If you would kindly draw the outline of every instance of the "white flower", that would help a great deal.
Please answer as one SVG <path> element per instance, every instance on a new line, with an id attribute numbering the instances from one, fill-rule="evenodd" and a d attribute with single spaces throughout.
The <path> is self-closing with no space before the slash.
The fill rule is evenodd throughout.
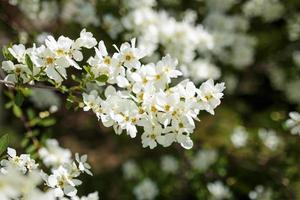
<path id="1" fill-rule="evenodd" d="M 200 108 L 203 109 L 212 114 L 214 114 L 214 109 L 219 105 L 221 101 L 219 100 L 223 97 L 223 93 L 222 93 L 225 88 L 225 87 L 224 83 L 221 83 L 214 85 L 214 81 L 211 79 L 209 79 L 209 80 L 205 82 L 200 86 L 198 94 L 198 97 L 201 102 L 200 103 Z"/>
<path id="2" fill-rule="evenodd" d="M 178 61 L 175 59 L 171 58 L 171 57 L 172 56 L 168 55 L 164 57 L 156 64 L 155 69 L 155 73 L 154 77 L 156 84 L 158 87 L 159 88 L 163 88 L 168 84 L 171 82 L 171 78 L 177 78 L 177 77 L 182 75 L 182 73 L 180 71 L 176 70 L 176 65 L 177 67 Z"/>
<path id="3" fill-rule="evenodd" d="M 213 64 L 206 60 L 202 60 L 198 59 L 194 61 L 187 70 L 189 70 L 188 75 L 189 76 L 191 77 L 193 81 L 198 82 L 209 79 L 214 79 L 214 80 L 218 79 L 221 75 L 220 69 L 218 68 Z"/>
<path id="4" fill-rule="evenodd" d="M 289 115 L 290 117 L 291 118 L 286 121 L 286 125 L 290 130 L 293 135 L 297 135 L 296 134 L 300 135 L 300 114 L 297 112 L 290 112 Z"/>
<path id="5" fill-rule="evenodd" d="M 266 146 L 270 149 L 272 150 L 276 150 L 279 145 L 281 141 L 279 137 L 277 136 L 275 131 L 273 130 L 269 130 L 262 128 L 258 130 L 258 135 L 259 137 L 265 145 Z"/>
<path id="6" fill-rule="evenodd" d="M 44 164 L 47 166 L 57 167 L 65 163 L 71 163 L 71 154 L 70 150 L 60 147 L 56 139 L 48 139 L 46 142 L 45 147 L 40 148 L 38 152 Z"/>
<path id="7" fill-rule="evenodd" d="M 75 155 L 76 162 L 77 161 L 79 166 L 78 167 L 81 172 L 84 172 L 92 176 L 93 175 L 91 171 L 90 172 L 91 166 L 86 162 L 87 160 L 87 155 L 82 155 L 81 158 L 77 152 Z"/>
<path id="8" fill-rule="evenodd" d="M 25 58 L 26 50 L 25 46 L 22 44 L 17 44 L 19 45 L 14 45 L 10 48 L 8 48 L 8 50 L 13 57 L 17 59 L 17 61 L 21 63 L 24 62 Z"/>
<path id="9" fill-rule="evenodd" d="M 97 45 L 97 42 L 95 38 L 94 38 L 92 33 L 91 32 L 87 32 L 86 29 L 84 29 L 80 32 L 80 36 L 74 43 L 73 48 L 75 49 L 79 49 L 83 47 L 88 49 L 92 48 Z"/>
<path id="10" fill-rule="evenodd" d="M 92 4 L 92 2 L 91 1 L 81 0 L 70 0 L 65 3 L 62 10 L 62 18 L 64 21 L 71 22 L 73 21 L 78 23 L 84 27 L 91 25 L 98 26 L 99 24 L 99 18 L 97 17 L 96 6 Z"/>
<path id="11" fill-rule="evenodd" d="M 249 198 L 252 200 L 271 200 L 273 199 L 272 195 L 273 197 L 273 192 L 270 188 L 266 188 L 263 186 L 261 185 L 259 185 L 255 187 L 255 189 L 249 192 Z"/>
<path id="12" fill-rule="evenodd" d="M 215 181 L 217 182 L 209 183 L 208 183 L 207 187 L 212 196 L 212 199 L 219 200 L 225 199 L 229 199 L 231 197 L 231 193 L 228 187 L 224 185 L 221 181 Z"/>
<path id="13" fill-rule="evenodd" d="M 284 7 L 282 3 L 278 0 L 250 0 L 246 2 L 243 7 L 243 12 L 244 12 L 246 16 L 250 17 L 261 16 L 265 22 L 271 22 L 280 18 L 282 15 L 284 11 Z"/>
<path id="14" fill-rule="evenodd" d="M 177 159 L 172 156 L 168 155 L 161 157 L 161 166 L 162 170 L 168 173 L 174 174 L 178 171 L 179 167 L 179 164 Z"/>
<path id="15" fill-rule="evenodd" d="M 1 160 L 0 177 L 0 199 L 3 200 L 17 199 L 21 198 L 25 200 L 57 200 L 58 196 L 60 200 L 71 199 L 69 198 L 65 198 L 65 195 L 69 196 L 73 200 L 98 200 L 98 194 L 94 193 L 82 198 L 75 196 L 77 192 L 76 186 L 80 185 L 81 181 L 77 178 L 82 172 L 86 172 L 90 174 L 89 166 L 86 162 L 86 155 L 80 158 L 76 154 L 76 160 L 78 163 L 78 167 L 74 161 L 69 161 L 58 166 L 51 166 L 52 168 L 48 169 L 52 173 L 48 175 L 38 168 L 38 164 L 27 154 L 23 154 L 18 157 L 15 150 L 9 147 L 7 151 L 8 155 L 8 160 Z M 42 186 L 43 191 L 39 190 Z"/>
<path id="16" fill-rule="evenodd" d="M 81 181 L 77 180 L 79 179 L 74 179 L 72 178 L 74 177 L 70 176 L 70 172 L 65 168 L 63 166 L 59 166 L 57 169 L 53 170 L 52 174 L 47 178 L 46 183 L 49 187 L 54 189 L 55 195 L 55 196 L 59 197 L 63 197 L 65 193 L 66 195 L 71 197 L 76 195 L 77 191 L 78 190 L 74 187 L 81 184 Z"/>
<path id="17" fill-rule="evenodd" d="M 193 168 L 202 172 L 206 171 L 212 164 L 216 162 L 218 154 L 217 153 L 215 150 L 199 150 L 194 159 L 192 160 L 192 164 Z"/>
<path id="18" fill-rule="evenodd" d="M 164 146 L 169 146 L 169 142 L 166 142 L 165 136 L 162 135 L 163 130 L 160 124 L 154 124 L 143 122 L 146 124 L 143 124 L 145 132 L 141 135 L 143 147 L 148 147 L 148 145 L 150 149 L 152 149 L 156 147 L 158 143 Z"/>
<path id="19" fill-rule="evenodd" d="M 98 192 L 92 192 L 94 193 L 90 193 L 88 196 L 78 197 L 79 196 L 72 197 L 72 200 L 99 200 Z"/>
<path id="20" fill-rule="evenodd" d="M 123 30 L 124 29 L 119 19 L 116 17 L 110 14 L 105 14 L 103 17 L 103 21 L 102 25 L 108 33 L 112 39 L 116 39 L 119 33 L 120 34 Z"/>
<path id="21" fill-rule="evenodd" d="M 22 64 L 14 64 L 13 62 L 9 61 L 3 61 L 2 64 L 2 68 L 5 72 L 9 73 L 5 78 L 4 80 L 9 82 L 16 83 L 17 83 L 20 78 L 21 80 L 22 83 L 26 83 L 30 80 L 30 76 L 31 72 L 29 68 L 26 65 Z"/>
<path id="22" fill-rule="evenodd" d="M 84 111 L 87 111 L 91 109 L 96 113 L 100 112 L 100 106 L 102 101 L 100 97 L 98 96 L 98 92 L 95 90 L 94 90 L 90 92 L 90 94 L 83 93 L 83 101 L 85 105 L 83 108 Z"/>
<path id="23" fill-rule="evenodd" d="M 231 141 L 235 147 L 239 148 L 245 146 L 246 143 L 248 138 L 248 134 L 245 128 L 241 126 L 236 126 L 238 127 L 235 127 L 232 134 L 230 138 L 231 140 Z"/>
<path id="24" fill-rule="evenodd" d="M 291 41 L 295 41 L 299 39 L 300 37 L 300 14 L 298 13 L 297 12 L 294 16 L 290 17 L 289 18 L 287 22 L 288 22 L 288 26 L 287 29 L 288 27 L 289 40 Z"/>
<path id="25" fill-rule="evenodd" d="M 140 183 L 136 186 L 135 187 L 133 191 L 134 194 L 138 200 L 153 200 L 158 194 L 158 189 L 155 183 L 151 180 L 147 178 Z"/>
<path id="26" fill-rule="evenodd" d="M 7 173 L 7 168 L 11 166 L 15 167 L 21 171 L 25 174 L 26 172 L 30 172 L 38 167 L 38 164 L 35 163 L 35 160 L 31 159 L 29 154 L 22 154 L 19 156 L 17 155 L 16 150 L 9 147 L 7 148 L 8 160 L 1 160 L 1 164 L 3 168 L 2 167 L 1 172 L 6 173 Z"/>
<path id="27" fill-rule="evenodd" d="M 125 179 L 130 179 L 135 178 L 139 175 L 140 171 L 137 164 L 134 161 L 130 160 L 128 161 L 126 161 L 122 166 L 122 170 L 125 177 Z"/>
<path id="28" fill-rule="evenodd" d="M 145 52 L 144 52 L 140 49 L 136 48 L 136 40 L 135 38 L 131 40 L 131 43 L 127 43 L 127 42 L 122 44 L 119 50 L 115 45 L 115 47 L 118 51 L 118 53 L 116 53 L 116 56 L 123 64 L 124 62 L 124 66 L 130 68 L 139 68 L 141 64 L 139 60 L 145 56 Z"/>

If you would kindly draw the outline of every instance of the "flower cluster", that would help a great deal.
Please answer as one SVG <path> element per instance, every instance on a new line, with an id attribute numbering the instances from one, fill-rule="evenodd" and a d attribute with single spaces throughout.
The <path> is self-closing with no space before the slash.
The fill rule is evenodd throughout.
<path id="1" fill-rule="evenodd" d="M 244 129 L 246 128 L 242 126 L 239 126 L 235 127 L 232 134 L 230 140 L 231 138 L 231 141 L 236 148 L 239 148 L 245 146 L 247 142 L 248 137 L 248 133 L 246 129 Z"/>
<path id="2" fill-rule="evenodd" d="M 172 78 L 176 78 L 182 74 L 180 71 L 176 70 L 177 60 L 168 55 L 164 57 L 156 63 L 150 63 L 145 65 L 141 64 L 140 59 L 144 57 L 145 52 L 135 46 L 135 39 L 130 43 L 125 43 L 121 45 L 120 49 L 116 47 L 117 51 L 113 56 L 109 56 L 102 40 L 96 50 L 96 55 L 88 60 L 92 77 L 97 79 L 104 75 L 108 77 L 107 83 L 111 84 L 105 89 L 104 98 L 101 98 L 98 92 L 94 90 L 89 93 L 83 93 L 83 99 L 85 104 L 84 111 L 93 110 L 106 127 L 113 126 L 117 134 L 121 134 L 125 130 L 132 138 L 136 137 L 137 131 L 137 126 L 143 127 L 144 132 L 142 138 L 143 147 L 155 148 L 157 143 L 165 147 L 169 146 L 174 142 L 178 142 L 185 148 L 189 149 L 193 146 L 190 136 L 195 127 L 194 121 L 202 109 L 214 115 L 214 109 L 220 104 L 220 100 L 223 96 L 224 84 L 214 84 L 213 80 L 209 80 L 204 83 L 198 88 L 191 82 L 187 80 L 183 81 L 172 87 L 170 85 Z M 123 89 L 118 91 L 116 87 Z"/>
<path id="3" fill-rule="evenodd" d="M 95 26 L 99 26 L 99 19 L 96 12 L 97 12 L 95 8 L 94 1 L 86 0 L 67 0 L 63 6 L 62 12 L 61 16 L 62 20 L 69 22 L 75 22 L 80 24 L 84 27 L 91 24 Z"/>
<path id="4" fill-rule="evenodd" d="M 68 153 L 68 160 L 61 161 L 59 164 L 56 162 L 50 162 L 55 160 L 54 157 L 59 158 L 61 152 L 69 152 L 69 150 L 59 147 L 56 140 L 47 140 L 48 145 L 40 150 L 39 154 L 43 156 L 43 162 L 50 170 L 50 174 L 41 171 L 38 164 L 31 158 L 29 154 L 23 154 L 18 156 L 15 149 L 9 148 L 7 149 L 8 159 L 1 160 L 0 173 L 0 184 L 1 182 L 0 195 L 1 199 L 17 199 L 21 198 L 27 200 L 37 199 L 56 200 L 56 199 L 65 200 L 69 199 L 76 200 L 98 200 L 98 193 L 93 193 L 86 197 L 81 198 L 76 195 L 77 191 L 76 187 L 82 183 L 78 178 L 82 173 L 87 173 L 91 175 L 90 166 L 86 163 L 87 157 L 86 155 L 79 157 L 78 153 L 73 161 Z M 40 185 L 46 186 L 45 192 L 38 189 Z M 49 149 L 51 143 L 53 148 Z"/>
<path id="5" fill-rule="evenodd" d="M 27 48 L 27 50 L 23 44 L 14 45 L 8 49 L 8 53 L 15 58 L 13 60 L 3 61 L 2 64 L 2 69 L 8 73 L 4 80 L 15 83 L 19 82 L 26 83 L 32 83 L 36 80 L 42 80 L 45 76 L 53 80 L 57 83 L 61 83 L 67 76 L 66 68 L 71 66 L 77 69 L 81 69 L 77 62 L 82 61 L 83 57 L 81 50 L 84 48 L 92 48 L 98 43 L 91 33 L 83 29 L 80 34 L 80 37 L 74 41 L 67 37 L 61 36 L 56 41 L 53 36 L 48 36 L 45 41 L 45 45 L 37 47 L 35 45 L 31 48 Z"/>
<path id="6" fill-rule="evenodd" d="M 21 171 L 25 174 L 25 173 L 30 172 L 33 170 L 37 169 L 38 165 L 38 164 L 35 163 L 35 160 L 31 159 L 29 154 L 23 154 L 19 156 L 18 156 L 15 149 L 9 148 L 7 149 L 8 159 L 6 160 L 1 160 L 1 163 L 0 163 L 2 167 L 1 169 L 1 173 L 6 174 L 9 167 L 14 166 L 15 166 Z"/>
<path id="7" fill-rule="evenodd" d="M 92 110 L 106 127 L 113 127 L 117 134 L 121 134 L 125 130 L 133 139 L 137 134 L 137 127 L 143 127 L 142 142 L 144 147 L 154 148 L 159 144 L 165 147 L 169 146 L 174 142 L 180 143 L 183 147 L 189 149 L 194 145 L 189 136 L 195 128 L 194 120 L 198 120 L 198 113 L 203 110 L 213 114 L 216 107 L 220 104 L 220 100 L 223 96 L 224 83 L 215 84 L 211 79 L 205 82 L 198 88 L 190 80 L 185 80 L 176 85 L 172 85 L 172 79 L 179 77 L 183 73 L 176 69 L 178 61 L 169 55 L 154 63 L 143 64 L 140 60 L 146 56 L 147 51 L 136 47 L 136 40 L 132 38 L 131 43 L 123 43 L 119 48 L 115 45 L 116 51 L 113 55 L 109 55 L 104 42 L 100 41 L 95 51 L 95 56 L 88 59 L 85 68 L 85 80 L 83 84 L 87 86 L 86 91 L 83 95 L 84 111 Z M 73 67 L 79 70 L 82 69 L 77 62 L 83 60 L 82 48 L 93 48 L 97 43 L 93 35 L 85 30 L 81 30 L 79 39 L 73 40 L 67 37 L 61 36 L 56 40 L 51 36 L 47 37 L 44 45 L 27 49 L 22 44 L 13 46 L 7 50 L 15 59 L 2 62 L 2 67 L 8 74 L 4 80 L 16 83 L 28 83 L 32 84 L 36 81 L 51 79 L 59 86 L 67 76 L 66 68 Z M 88 83 L 94 86 L 95 90 L 88 89 Z M 104 88 L 104 94 L 100 93 L 98 88 Z"/>
<path id="8" fill-rule="evenodd" d="M 300 133 L 300 114 L 297 112 L 290 112 L 289 115 L 290 117 L 291 118 L 286 121 L 286 126 L 290 129 L 292 134 L 295 135 L 299 135 Z"/>
<path id="9" fill-rule="evenodd" d="M 137 200 L 151 200 L 155 198 L 158 194 L 158 189 L 156 184 L 150 179 L 146 178 L 134 188 L 134 195 L 136 196 Z"/>
<path id="10" fill-rule="evenodd" d="M 225 185 L 220 181 L 216 181 L 208 184 L 207 187 L 212 196 L 211 199 L 219 200 L 224 199 L 229 199 L 231 196 L 232 195 L 228 187 Z"/>
<path id="11" fill-rule="evenodd" d="M 295 14 L 295 15 L 288 19 L 287 27 L 289 36 L 289 40 L 291 41 L 295 41 L 300 39 L 300 14 L 298 13 Z"/>
<path id="12" fill-rule="evenodd" d="M 69 0 L 58 2 L 55 0 L 42 1 L 40 0 L 9 0 L 9 3 L 14 6 L 17 6 L 23 14 L 31 20 L 35 25 L 40 26 L 49 26 L 55 19 L 59 19 L 65 22 L 74 22 L 78 23 L 84 27 L 91 25 L 98 26 L 100 21 L 97 15 L 94 1 L 86 0 L 88 1 L 80 0 Z"/>
<path id="13" fill-rule="evenodd" d="M 279 138 L 274 130 L 269 130 L 264 128 L 260 128 L 258 131 L 258 135 L 264 145 L 271 150 L 276 150 L 279 145 L 281 142 L 280 138 Z"/>
<path id="14" fill-rule="evenodd" d="M 123 16 L 122 23 L 126 30 L 130 31 L 131 35 L 138 37 L 139 41 L 139 48 L 145 49 L 149 54 L 153 54 L 158 49 L 160 45 L 163 46 L 164 52 L 165 53 L 177 58 L 179 62 L 178 68 L 182 70 L 185 76 L 190 77 L 195 81 L 202 81 L 211 78 L 219 78 L 219 69 L 213 65 L 207 65 L 208 70 L 217 71 L 217 74 L 205 73 L 202 74 L 198 73 L 194 73 L 198 68 L 197 64 L 193 62 L 210 62 L 210 59 L 197 58 L 197 55 L 202 55 L 201 58 L 208 52 L 212 50 L 214 46 L 214 41 L 212 36 L 204 29 L 202 25 L 196 24 L 195 20 L 196 18 L 196 13 L 191 12 L 187 12 L 184 18 L 180 21 L 177 20 L 164 11 L 156 11 L 153 6 L 157 5 L 155 1 L 136 2 L 130 4 L 127 15 Z M 151 60 L 155 60 L 154 55 Z"/>
<path id="15" fill-rule="evenodd" d="M 231 9 L 236 2 L 229 0 L 223 2 L 225 3 L 220 6 L 218 1 L 205 0 L 206 5 L 207 4 L 209 11 L 205 16 L 204 21 L 204 26 L 212 35 L 214 39 L 215 43 L 213 50 L 212 50 L 217 59 L 223 63 L 232 65 L 238 69 L 242 69 L 247 66 L 253 63 L 254 58 L 254 54 L 255 38 L 249 35 L 247 32 L 250 26 L 247 18 L 242 15 L 238 14 L 231 14 Z"/>
<path id="16" fill-rule="evenodd" d="M 192 159 L 191 163 L 193 168 L 198 171 L 202 172 L 206 171 L 209 167 L 217 161 L 218 157 L 218 153 L 213 149 L 205 149 L 203 150 L 199 150 L 196 154 L 194 158 Z"/>
<path id="17" fill-rule="evenodd" d="M 59 12 L 59 7 L 56 1 L 51 1 L 31 0 L 11 0 L 7 1 L 12 5 L 14 6 L 18 6 L 19 10 L 27 17 L 36 25 L 43 26 L 47 25 L 52 22 L 58 16 Z"/>
<path id="18" fill-rule="evenodd" d="M 282 16 L 284 11 L 284 7 L 280 1 L 278 0 L 249 0 L 244 4 L 243 11 L 247 17 L 261 17 L 264 21 L 269 22 L 270 22 L 274 21 L 278 19 Z"/>

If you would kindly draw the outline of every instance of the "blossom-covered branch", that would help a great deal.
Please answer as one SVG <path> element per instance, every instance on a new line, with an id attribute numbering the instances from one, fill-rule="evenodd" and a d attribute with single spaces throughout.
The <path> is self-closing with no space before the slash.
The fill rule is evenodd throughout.
<path id="1" fill-rule="evenodd" d="M 141 138 L 144 147 L 154 148 L 159 144 L 165 147 L 169 146 L 174 142 L 179 142 L 186 150 L 194 146 L 190 136 L 195 128 L 194 120 L 198 120 L 199 111 L 206 111 L 214 115 L 214 109 L 218 106 L 223 95 L 224 83 L 214 84 L 213 80 L 206 81 L 198 88 L 190 80 L 184 80 L 175 85 L 171 81 L 183 74 L 176 67 L 179 61 L 168 54 L 156 63 L 142 63 L 141 59 L 147 55 L 147 50 L 136 48 L 136 40 L 132 39 L 130 43 L 126 42 L 119 47 L 115 46 L 116 52 L 109 54 L 103 41 L 97 42 L 92 33 L 83 29 L 76 41 L 62 35 L 56 40 L 51 36 L 46 37 L 45 44 L 38 47 L 34 45 L 30 49 L 21 44 L 6 48 L 5 55 L 8 60 L 2 63 L 2 69 L 6 71 L 7 75 L 4 80 L 20 85 L 25 84 L 35 85 L 36 82 L 46 82 L 52 84 L 57 88 L 66 91 L 73 89 L 82 93 L 84 105 L 84 111 L 92 110 L 106 127 L 113 127 L 116 133 L 120 134 L 124 131 L 133 138 L 137 136 L 137 127 L 142 127 L 143 132 Z M 71 78 L 79 84 L 71 88 L 66 87 L 63 83 L 68 77 L 67 69 L 71 67 L 81 71 L 79 78 L 73 74 Z M 96 55 L 85 60 L 82 51 L 94 47 Z M 86 61 L 84 67 L 78 62 Z"/>
<path id="2" fill-rule="evenodd" d="M 90 171 L 90 165 L 86 162 L 87 158 L 86 154 L 80 157 L 77 153 L 75 156 L 75 160 L 72 159 L 70 150 L 60 147 L 55 139 L 48 139 L 45 146 L 40 149 L 38 153 L 43 163 L 38 163 L 27 154 L 17 155 L 16 149 L 8 148 L 7 151 L 7 159 L 2 159 L 0 163 L 0 182 L 1 186 L 0 191 L 0 199 L 13 199 L 36 200 L 40 199 L 49 200 L 68 200 L 66 199 L 75 200 L 98 200 L 98 193 L 96 192 L 91 194 L 86 197 L 78 197 L 76 187 L 82 183 L 78 178 L 81 174 L 85 173 L 92 175 Z M 40 165 L 41 164 L 45 165 L 49 171 L 43 171 Z M 38 189 L 43 185 L 43 190 Z"/>

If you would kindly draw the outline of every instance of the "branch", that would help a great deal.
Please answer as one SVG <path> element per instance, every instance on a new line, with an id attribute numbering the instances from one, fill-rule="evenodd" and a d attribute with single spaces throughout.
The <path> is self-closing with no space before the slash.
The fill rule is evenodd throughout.
<path id="1" fill-rule="evenodd" d="M 30 88 L 40 88 L 45 89 L 54 90 L 58 91 L 58 89 L 54 87 L 50 86 L 42 85 L 35 85 L 25 84 L 22 86 Z M 15 84 L 12 82 L 7 81 L 3 80 L 0 80 L 0 84 L 5 84 L 7 87 L 11 88 L 15 88 Z"/>

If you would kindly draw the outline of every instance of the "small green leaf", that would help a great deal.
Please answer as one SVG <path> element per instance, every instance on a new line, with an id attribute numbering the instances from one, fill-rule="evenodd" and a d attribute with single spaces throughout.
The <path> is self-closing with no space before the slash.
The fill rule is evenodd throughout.
<path id="1" fill-rule="evenodd" d="M 84 67 L 83 65 L 84 70 L 89 74 L 91 74 L 91 69 L 89 65 L 85 65 Z"/>
<path id="2" fill-rule="evenodd" d="M 11 101 L 5 104 L 5 108 L 7 109 L 11 108 L 14 104 L 14 103 L 15 102 Z"/>
<path id="3" fill-rule="evenodd" d="M 103 74 L 96 78 L 97 81 L 102 82 L 106 82 L 108 80 L 108 76 L 105 74 Z"/>
<path id="4" fill-rule="evenodd" d="M 41 120 L 39 123 L 39 125 L 46 127 L 48 127 L 54 125 L 56 122 L 57 121 L 53 118 L 48 118 Z"/>
<path id="5" fill-rule="evenodd" d="M 2 155 L 5 151 L 7 148 L 9 144 L 9 138 L 8 134 L 4 134 L 0 139 L 0 155 Z"/>
<path id="6" fill-rule="evenodd" d="M 33 63 L 29 55 L 27 53 L 25 56 L 25 61 L 27 65 L 31 71 L 32 73 L 33 69 Z"/>
<path id="7" fill-rule="evenodd" d="M 17 106 L 21 106 L 22 105 L 24 101 L 24 97 L 21 91 L 17 91 L 17 93 L 15 97 L 15 103 Z"/>
<path id="8" fill-rule="evenodd" d="M 70 110 L 73 105 L 72 102 L 68 101 L 66 101 L 66 105 L 65 103 L 66 109 Z"/>
<path id="9" fill-rule="evenodd" d="M 32 145 L 31 145 L 26 149 L 26 153 L 31 154 L 32 153 L 37 149 L 36 146 Z"/>
<path id="10" fill-rule="evenodd" d="M 14 60 L 14 59 L 13 55 L 9 52 L 8 47 L 6 47 L 6 46 L 2 48 L 2 53 L 5 59 L 10 60 Z"/>
<path id="11" fill-rule="evenodd" d="M 22 115 L 22 111 L 20 107 L 16 105 L 14 105 L 13 108 L 13 113 L 14 113 L 16 117 L 20 118 Z"/>
<path id="12" fill-rule="evenodd" d="M 28 145 L 30 141 L 29 138 L 24 138 L 21 142 L 21 147 L 24 148 Z"/>
<path id="13" fill-rule="evenodd" d="M 27 115 L 29 120 L 30 120 L 34 119 L 36 115 L 33 109 L 29 108 L 27 111 Z"/>

